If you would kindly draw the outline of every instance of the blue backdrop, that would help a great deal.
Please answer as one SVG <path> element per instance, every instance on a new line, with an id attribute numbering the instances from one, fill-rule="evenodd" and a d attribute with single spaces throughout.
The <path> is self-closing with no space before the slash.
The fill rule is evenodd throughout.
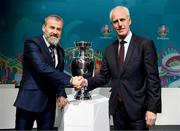
<path id="1" fill-rule="evenodd" d="M 96 63 L 96 68 L 98 68 L 101 60 L 103 51 L 116 37 L 109 20 L 109 12 L 114 6 L 121 5 L 127 6 L 130 10 L 132 21 L 131 30 L 136 34 L 148 37 L 154 40 L 158 53 L 158 57 L 159 73 L 161 80 L 162 87 L 180 87 L 180 47 L 179 42 L 180 30 L 180 7 L 179 9 L 180 1 L 178 0 L 113 0 L 104 0 L 100 1 L 94 0 L 13 0 L 1 0 L 0 7 L 0 79 L 0 83 L 19 83 L 22 72 L 22 63 L 23 43 L 25 39 L 31 37 L 42 34 L 41 27 L 44 20 L 44 17 L 50 14 L 57 14 L 63 17 L 65 24 L 63 31 L 61 42 L 66 52 L 65 68 L 68 73 L 71 73 L 70 69 L 72 57 L 72 50 L 74 47 L 74 41 L 84 40 L 93 42 L 93 48 L 95 52 L 94 56 Z"/>

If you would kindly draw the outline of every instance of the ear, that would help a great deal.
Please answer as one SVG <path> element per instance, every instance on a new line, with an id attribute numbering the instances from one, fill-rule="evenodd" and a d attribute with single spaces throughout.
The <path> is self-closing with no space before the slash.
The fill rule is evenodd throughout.
<path id="1" fill-rule="evenodd" d="M 129 27 L 131 24 L 131 18 L 129 18 Z"/>
<path id="2" fill-rule="evenodd" d="M 42 27 L 42 31 L 45 32 L 45 25 L 43 23 Z"/>

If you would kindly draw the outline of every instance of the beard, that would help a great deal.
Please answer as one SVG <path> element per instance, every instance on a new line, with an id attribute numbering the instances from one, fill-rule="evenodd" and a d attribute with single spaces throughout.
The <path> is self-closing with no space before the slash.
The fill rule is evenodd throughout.
<path id="1" fill-rule="evenodd" d="M 49 43 L 55 45 L 56 47 L 59 42 L 60 38 L 56 37 L 58 36 L 50 35 L 51 36 L 44 35 L 46 39 Z"/>
<path id="2" fill-rule="evenodd" d="M 52 37 L 54 38 L 49 38 L 48 42 L 49 40 L 49 43 L 56 45 L 55 46 L 59 43 L 60 38 Z"/>

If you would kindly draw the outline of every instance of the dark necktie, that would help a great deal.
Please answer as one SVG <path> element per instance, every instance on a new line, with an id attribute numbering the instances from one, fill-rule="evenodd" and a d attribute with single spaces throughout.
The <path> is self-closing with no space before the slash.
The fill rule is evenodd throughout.
<path id="1" fill-rule="evenodd" d="M 55 66 L 55 53 L 54 52 L 56 48 L 55 46 L 50 45 L 49 47 L 51 56 L 54 66 Z"/>
<path id="2" fill-rule="evenodd" d="M 125 53 L 124 48 L 124 44 L 127 42 L 123 40 L 120 42 L 119 56 L 119 66 L 121 72 L 124 62 L 124 51 Z M 122 95 L 120 91 L 118 94 L 118 101 L 121 102 L 122 102 Z"/>
<path id="3" fill-rule="evenodd" d="M 121 72 L 124 62 L 124 51 L 125 53 L 124 48 L 124 44 L 127 42 L 123 40 L 120 42 L 119 56 L 119 66 Z"/>

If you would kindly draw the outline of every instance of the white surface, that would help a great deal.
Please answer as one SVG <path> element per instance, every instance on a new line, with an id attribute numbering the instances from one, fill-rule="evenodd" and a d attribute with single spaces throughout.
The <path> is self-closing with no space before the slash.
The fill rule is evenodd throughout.
<path id="1" fill-rule="evenodd" d="M 180 88 L 162 88 L 162 94 L 161 92 L 162 96 L 162 113 L 158 113 L 157 116 L 156 125 L 180 125 Z M 104 88 L 100 89 L 102 88 L 98 88 L 93 91 L 94 92 L 99 93 L 104 95 L 105 96 L 109 97 L 110 95 L 110 93 L 108 92 L 110 89 L 111 88 L 106 89 Z M 112 121 L 113 120 L 109 121 L 112 122 Z"/>
<path id="2" fill-rule="evenodd" d="M 180 88 L 162 88 L 162 113 L 157 115 L 157 119 L 156 124 L 159 125 L 180 125 Z"/>
<path id="3" fill-rule="evenodd" d="M 179 125 L 180 123 L 180 88 L 162 88 L 162 113 L 157 115 L 157 120 L 156 124 L 159 125 Z M 18 89 L 13 87 L 15 86 L 13 85 L 0 84 L 0 129 L 10 129 L 14 128 L 15 122 L 15 108 L 13 105 L 14 102 L 17 95 Z M 96 88 L 92 93 L 100 94 L 106 97 L 109 97 L 110 93 L 109 92 L 110 88 Z M 55 124 L 56 128 L 59 124 L 61 116 L 60 110 L 57 107 L 57 112 L 56 117 Z M 71 89 L 67 89 L 67 93 L 70 94 L 74 91 Z"/>
<path id="4" fill-rule="evenodd" d="M 0 89 L 0 129 L 14 128 L 15 126 L 15 109 L 17 109 L 13 106 L 15 98 L 16 98 L 18 89 L 16 89 L 15 90 L 14 85 L 9 85 L 11 84 L 6 85 L 2 84 L 4 85 L 0 85 L 1 86 Z"/>
<path id="5" fill-rule="evenodd" d="M 16 107 L 12 105 L 14 104 L 14 103 L 18 93 L 18 89 L 17 87 L 16 89 L 14 84 L 0 84 L 0 129 L 14 129 L 15 127 L 15 123 Z M 36 122 L 34 122 L 34 126 L 32 127 L 36 128 L 37 126 Z"/>
<path id="6" fill-rule="evenodd" d="M 64 108 L 64 115 L 62 123 L 60 125 L 59 130 L 70 131 L 109 131 L 110 129 L 109 122 L 108 103 L 108 98 L 105 97 L 97 94 L 93 94 L 95 95 L 92 95 L 92 100 L 74 100 L 72 95 L 68 95 L 68 99 L 70 100 L 70 104 Z"/>

